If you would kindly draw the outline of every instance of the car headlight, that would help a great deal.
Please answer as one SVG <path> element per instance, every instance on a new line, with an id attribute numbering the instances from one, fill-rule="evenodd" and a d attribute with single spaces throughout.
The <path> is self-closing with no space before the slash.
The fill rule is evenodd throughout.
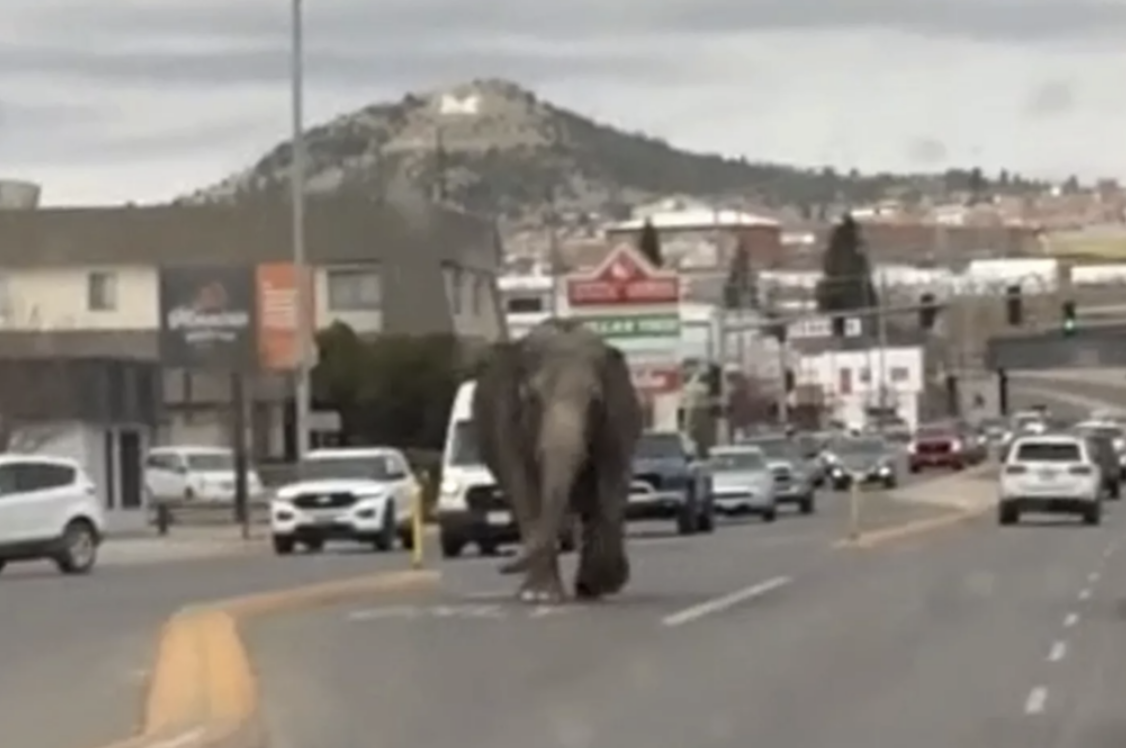
<path id="1" fill-rule="evenodd" d="M 458 494 L 461 490 L 461 486 L 460 482 L 454 479 L 444 479 L 441 484 L 440 489 L 441 494 L 448 495 Z"/>

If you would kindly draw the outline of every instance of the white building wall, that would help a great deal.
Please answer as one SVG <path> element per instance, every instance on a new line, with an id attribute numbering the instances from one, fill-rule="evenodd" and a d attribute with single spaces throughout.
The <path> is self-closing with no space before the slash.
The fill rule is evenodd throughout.
<path id="1" fill-rule="evenodd" d="M 884 404 L 895 407 L 899 415 L 913 428 L 919 424 L 920 400 L 925 388 L 924 371 L 924 353 L 922 347 L 889 347 L 882 352 L 878 349 L 855 351 L 830 351 L 814 356 L 803 357 L 796 370 L 797 384 L 821 387 L 833 418 L 842 421 L 851 428 L 861 428 L 865 425 L 867 408 L 880 406 L 881 382 L 887 382 Z"/>

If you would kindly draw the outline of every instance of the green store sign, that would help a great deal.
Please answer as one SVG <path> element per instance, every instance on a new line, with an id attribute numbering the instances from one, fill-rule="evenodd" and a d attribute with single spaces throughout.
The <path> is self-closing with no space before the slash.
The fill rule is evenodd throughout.
<path id="1" fill-rule="evenodd" d="M 591 317 L 580 318 L 583 323 L 603 337 L 612 339 L 679 337 L 681 333 L 681 323 L 678 315 L 646 315 Z"/>

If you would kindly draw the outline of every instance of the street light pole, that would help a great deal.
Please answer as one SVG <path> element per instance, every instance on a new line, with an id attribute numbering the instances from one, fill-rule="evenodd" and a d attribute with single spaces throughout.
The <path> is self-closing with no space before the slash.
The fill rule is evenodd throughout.
<path id="1" fill-rule="evenodd" d="M 304 72 L 302 0 L 291 0 L 291 105 L 292 127 L 291 165 L 292 235 L 292 259 L 296 278 L 295 297 L 295 331 L 297 354 L 294 394 L 295 402 L 295 434 L 297 457 L 302 460 L 309 450 L 310 358 L 311 319 L 305 239 L 305 161 L 303 85 Z"/>

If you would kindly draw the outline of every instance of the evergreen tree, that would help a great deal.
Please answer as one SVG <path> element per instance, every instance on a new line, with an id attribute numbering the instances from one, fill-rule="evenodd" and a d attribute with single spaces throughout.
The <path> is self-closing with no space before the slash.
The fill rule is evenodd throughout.
<path id="1" fill-rule="evenodd" d="M 663 259 L 658 232 L 651 222 L 647 219 L 643 225 L 640 234 L 638 242 L 638 248 L 642 255 L 646 257 L 653 266 L 658 268 L 663 266 Z"/>
<path id="2" fill-rule="evenodd" d="M 752 309 L 758 307 L 757 284 L 751 263 L 750 251 L 741 237 L 729 262 L 728 274 L 723 287 L 723 298 L 725 309 Z"/>
<path id="3" fill-rule="evenodd" d="M 816 287 L 816 300 L 819 311 L 825 314 L 834 314 L 875 307 L 878 301 L 868 258 L 864 251 L 860 227 L 850 215 L 846 214 L 832 232 L 822 259 L 822 276 Z"/>

